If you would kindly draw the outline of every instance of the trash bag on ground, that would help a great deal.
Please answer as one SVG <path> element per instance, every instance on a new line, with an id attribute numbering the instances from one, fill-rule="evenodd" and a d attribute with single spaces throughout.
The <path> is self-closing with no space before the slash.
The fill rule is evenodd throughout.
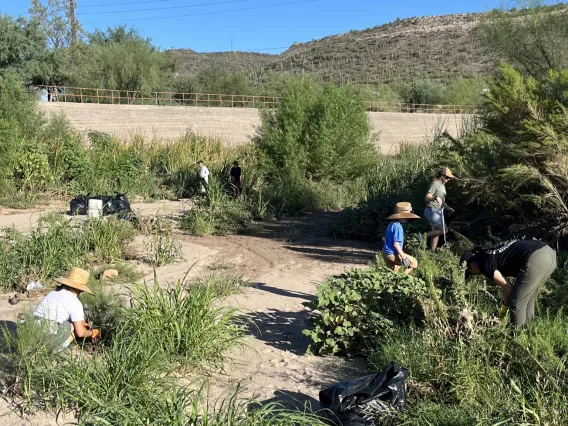
<path id="1" fill-rule="evenodd" d="M 351 380 L 343 381 L 319 392 L 320 407 L 325 410 L 324 414 L 337 425 L 346 426 L 375 426 L 382 417 L 391 415 L 396 411 L 401 411 L 405 408 L 408 385 L 408 370 L 396 363 L 392 362 L 384 368 L 381 372 Z"/>
<path id="2" fill-rule="evenodd" d="M 115 196 L 99 195 L 92 196 L 89 194 L 76 196 L 70 203 L 70 211 L 72 215 L 88 215 L 88 204 L 91 199 L 103 201 L 103 216 L 116 214 L 122 218 L 127 218 L 131 217 L 132 213 L 129 201 L 125 193 L 116 193 Z"/>
<path id="3" fill-rule="evenodd" d="M 131 207 L 128 199 L 125 193 L 117 193 L 114 199 L 116 211 L 119 215 L 127 215 L 131 214 Z"/>
<path id="4" fill-rule="evenodd" d="M 86 215 L 88 206 L 89 194 L 85 195 L 78 195 L 70 201 L 70 211 L 71 215 Z"/>

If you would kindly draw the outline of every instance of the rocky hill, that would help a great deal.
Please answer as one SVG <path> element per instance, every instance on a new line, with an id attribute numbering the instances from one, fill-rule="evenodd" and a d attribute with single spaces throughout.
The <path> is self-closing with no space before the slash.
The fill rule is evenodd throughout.
<path id="1" fill-rule="evenodd" d="M 405 83 L 421 77 L 444 81 L 459 77 L 467 78 L 486 75 L 493 67 L 496 62 L 482 41 L 480 26 L 484 14 L 456 14 L 405 19 L 361 31 L 354 31 L 304 43 L 297 43 L 281 54 L 275 55 L 240 52 L 197 53 L 187 48 L 169 52 L 178 61 L 180 73 L 194 74 L 204 70 L 219 68 L 232 72 L 247 72 L 254 81 L 261 81 L 268 72 L 291 74 L 309 74 L 323 81 L 350 82 L 359 84 L 376 83 Z"/>

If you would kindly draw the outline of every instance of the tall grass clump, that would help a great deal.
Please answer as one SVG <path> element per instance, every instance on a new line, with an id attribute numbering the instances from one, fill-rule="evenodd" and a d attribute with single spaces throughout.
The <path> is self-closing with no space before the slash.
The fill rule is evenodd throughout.
<path id="1" fill-rule="evenodd" d="M 243 326 L 235 319 L 236 308 L 218 306 L 219 296 L 213 287 L 200 285 L 195 287 L 178 282 L 172 288 L 162 289 L 156 282 L 152 288 L 142 285 L 135 287 L 134 303 L 131 308 L 124 312 L 124 320 L 121 327 L 143 335 L 148 339 L 156 339 L 155 346 L 170 359 L 185 365 L 194 367 L 218 365 L 222 363 L 225 353 L 239 343 L 244 334 Z"/>

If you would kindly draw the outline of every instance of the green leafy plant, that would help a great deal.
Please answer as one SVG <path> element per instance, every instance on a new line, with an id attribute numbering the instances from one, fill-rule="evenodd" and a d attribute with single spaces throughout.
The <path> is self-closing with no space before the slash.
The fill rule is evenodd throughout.
<path id="1" fill-rule="evenodd" d="M 375 270 L 350 270 L 338 276 L 331 277 L 317 288 L 317 299 L 305 305 L 319 312 L 310 329 L 304 330 L 304 334 L 311 338 L 312 342 L 308 351 L 323 354 L 339 354 L 354 355 L 366 351 L 370 344 L 377 339 L 387 337 L 398 323 L 421 322 L 425 316 L 420 302 L 430 294 L 426 284 L 422 279 L 398 273 L 384 267 L 380 267 Z"/>

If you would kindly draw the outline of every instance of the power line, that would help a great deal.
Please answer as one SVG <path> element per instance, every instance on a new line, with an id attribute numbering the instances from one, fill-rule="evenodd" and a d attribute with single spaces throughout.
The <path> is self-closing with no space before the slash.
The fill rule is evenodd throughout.
<path id="1" fill-rule="evenodd" d="M 150 11 L 167 10 L 189 8 L 216 5 L 234 3 L 239 3 L 244 2 L 249 0 L 228 0 L 224 1 L 209 3 L 205 3 L 189 5 L 181 6 L 176 6 L 156 8 L 152 8 L 129 10 L 112 11 L 92 12 L 85 12 L 77 13 L 78 15 L 111 14 L 122 13 L 141 12 Z"/>
<path id="2" fill-rule="evenodd" d="M 145 0 L 143 1 L 124 2 L 118 3 L 107 3 L 95 5 L 85 5 L 87 6 L 79 5 L 78 7 L 79 9 L 92 8 L 100 7 L 115 6 L 127 5 L 140 4 L 155 3 L 159 3 L 171 1 L 172 0 Z"/>
<path id="3" fill-rule="evenodd" d="M 190 14 L 174 15 L 157 17 L 141 18 L 127 19 L 123 20 L 103 21 L 99 21 L 87 22 L 83 23 L 84 25 L 93 24 L 98 24 L 119 23 L 139 21 L 145 21 L 163 19 L 168 19 L 184 17 L 209 15 L 223 13 L 224 13 L 253 10 L 260 9 L 277 7 L 281 6 L 298 4 L 309 3 L 319 1 L 317 0 L 303 0 L 297 1 L 261 6 L 235 9 L 217 11 L 197 13 Z"/>

